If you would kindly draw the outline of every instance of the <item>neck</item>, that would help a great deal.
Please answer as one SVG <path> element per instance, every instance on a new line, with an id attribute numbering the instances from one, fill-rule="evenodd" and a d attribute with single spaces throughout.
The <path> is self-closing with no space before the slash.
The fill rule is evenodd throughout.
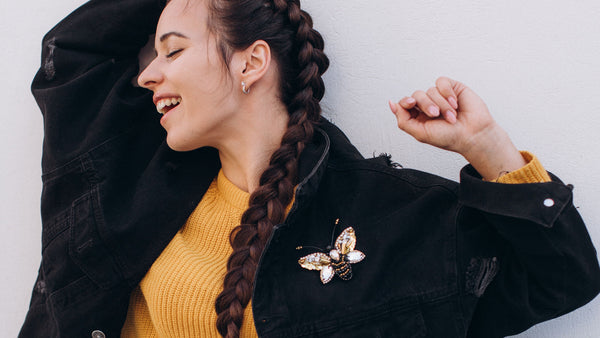
<path id="1" fill-rule="evenodd" d="M 280 146 L 283 135 L 287 129 L 288 115 L 286 108 L 281 103 L 273 105 L 263 102 L 258 110 L 251 106 L 246 109 L 238 123 L 230 128 L 228 134 L 233 136 L 224 140 L 218 145 L 219 154 L 224 175 L 235 185 L 244 191 L 252 193 L 259 185 L 260 176 L 268 166 L 271 156 Z M 270 110 L 264 110 L 265 106 L 276 107 Z"/>

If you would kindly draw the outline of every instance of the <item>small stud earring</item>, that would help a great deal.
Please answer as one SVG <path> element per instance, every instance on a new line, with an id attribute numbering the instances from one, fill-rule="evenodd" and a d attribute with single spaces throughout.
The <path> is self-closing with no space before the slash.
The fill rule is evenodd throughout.
<path id="1" fill-rule="evenodd" d="M 243 81 L 241 82 L 242 86 L 242 91 L 244 94 L 248 94 L 250 93 L 250 89 L 246 87 L 246 85 L 245 81 Z"/>

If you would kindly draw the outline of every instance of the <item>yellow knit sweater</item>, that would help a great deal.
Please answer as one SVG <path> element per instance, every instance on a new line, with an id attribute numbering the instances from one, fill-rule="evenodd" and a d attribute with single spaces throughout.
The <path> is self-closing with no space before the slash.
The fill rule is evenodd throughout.
<path id="1" fill-rule="evenodd" d="M 233 227 L 239 224 L 242 214 L 248 206 L 249 194 L 236 187 L 220 171 L 197 207 L 184 225 L 154 263 L 131 296 L 127 317 L 121 333 L 121 337 L 219 337 L 216 327 L 216 315 L 214 304 L 217 296 L 222 289 L 222 282 L 226 272 L 226 262 L 232 251 L 228 241 L 228 235 Z M 500 177 L 496 182 L 503 183 L 530 183 L 550 181 L 550 178 L 535 156 L 527 152 L 521 152 L 528 163 L 525 167 Z M 245 310 L 243 326 L 241 330 L 241 337 L 257 337 L 250 304 Z"/>
<path id="2" fill-rule="evenodd" d="M 241 190 L 226 179 L 221 170 L 217 177 L 212 183 L 199 204 L 187 221 L 164 250 L 131 295 L 128 314 L 121 333 L 121 337 L 220 337 L 216 328 L 216 315 L 214 304 L 217 296 L 220 292 L 225 274 L 227 260 L 232 251 L 228 238 L 230 231 L 236 226 L 240 224 L 241 216 L 248 206 L 249 194 Z M 250 305 L 246 307 L 241 337 L 257 337 Z"/>

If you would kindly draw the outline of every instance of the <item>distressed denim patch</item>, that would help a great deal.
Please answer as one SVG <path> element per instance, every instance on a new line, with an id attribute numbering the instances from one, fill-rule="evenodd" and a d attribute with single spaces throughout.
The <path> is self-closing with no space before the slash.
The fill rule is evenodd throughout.
<path id="1" fill-rule="evenodd" d="M 471 258 L 469 265 L 466 272 L 466 291 L 478 297 L 482 296 L 486 289 L 498 272 L 498 262 L 496 257 L 489 258 L 478 257 L 474 258 Z"/>
<path id="2" fill-rule="evenodd" d="M 50 81 L 54 78 L 56 73 L 54 63 L 54 52 L 56 48 L 56 40 L 55 38 L 51 38 L 48 42 L 47 46 L 48 50 L 47 56 L 45 58 L 43 63 L 42 68 L 44 72 L 46 80 Z"/>

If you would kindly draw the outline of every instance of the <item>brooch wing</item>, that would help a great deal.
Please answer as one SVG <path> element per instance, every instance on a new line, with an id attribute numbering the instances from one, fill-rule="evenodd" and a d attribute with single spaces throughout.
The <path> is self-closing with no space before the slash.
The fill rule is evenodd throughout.
<path id="1" fill-rule="evenodd" d="M 337 238 L 335 243 L 335 247 L 341 257 L 345 257 L 345 260 L 349 263 L 353 264 L 362 261 L 365 257 L 364 253 L 358 250 L 354 250 L 356 243 L 356 235 L 354 230 L 352 227 L 348 227 Z M 334 253 L 335 256 L 338 253 Z"/>
<path id="2" fill-rule="evenodd" d="M 331 264 L 331 260 L 329 256 L 323 253 L 317 252 L 300 258 L 298 261 L 301 267 L 310 270 L 320 270 L 320 278 L 323 284 L 329 283 L 333 277 L 335 273 L 333 267 L 329 264 Z"/>
<path id="3" fill-rule="evenodd" d="M 343 255 L 347 254 L 355 248 L 356 242 L 356 237 L 354 229 L 351 227 L 349 227 L 342 231 L 342 232 L 337 238 L 335 242 L 335 248 Z"/>

